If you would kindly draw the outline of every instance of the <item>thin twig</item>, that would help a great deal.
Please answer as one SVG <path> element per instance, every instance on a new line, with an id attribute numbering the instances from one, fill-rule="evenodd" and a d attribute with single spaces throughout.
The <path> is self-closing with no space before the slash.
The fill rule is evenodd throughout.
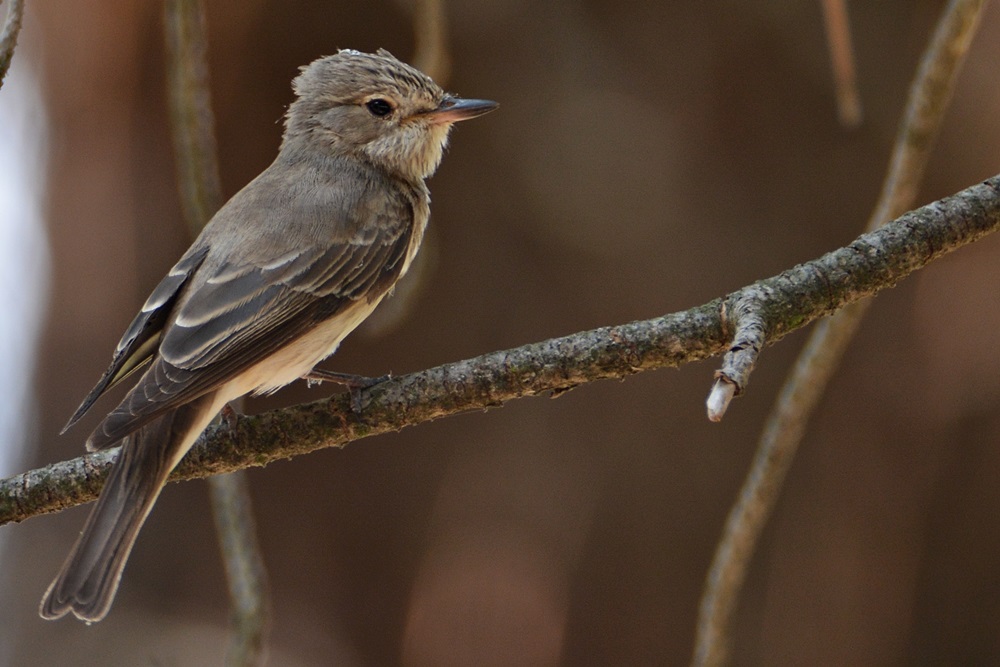
<path id="1" fill-rule="evenodd" d="M 510 399 L 553 392 L 553 396 L 595 380 L 627 377 L 638 372 L 680 365 L 723 353 L 731 337 L 720 312 L 753 291 L 760 300 L 770 333 L 769 344 L 825 315 L 889 287 L 926 264 L 1000 228 L 1000 175 L 909 213 L 889 225 L 863 235 L 845 247 L 693 309 L 648 320 L 597 329 L 490 354 L 394 378 L 362 391 L 360 409 L 352 409 L 353 399 L 348 393 L 211 427 L 172 474 L 172 480 L 200 478 L 300 455 L 467 411 L 498 407 Z M 0 481 L 0 525 L 94 500 L 109 466 L 110 453 L 102 452 L 28 472 Z"/>
<path id="2" fill-rule="evenodd" d="M 414 10 L 415 49 L 413 59 L 414 66 L 425 73 L 441 85 L 446 86 L 450 75 L 451 63 L 450 56 L 447 46 L 447 23 L 442 0 L 416 0 Z"/>
<path id="3" fill-rule="evenodd" d="M 729 515 L 708 574 L 700 606 L 693 665 L 718 665 L 726 663 L 733 613 L 758 538 L 771 513 L 807 423 L 852 337 L 870 300 L 847 307 L 816 327 L 790 374 L 765 425 L 750 472 Z M 935 137 L 943 119 L 961 65 L 976 28 L 984 0 L 953 0 L 944 12 L 914 80 L 882 192 L 867 226 L 871 231 L 912 206 Z"/>
<path id="4" fill-rule="evenodd" d="M 395 286 L 392 299 L 385 299 L 370 317 L 366 319 L 363 328 L 363 335 L 379 337 L 394 329 L 411 314 L 419 295 L 425 289 L 436 264 L 437 226 L 431 225 L 426 231 L 420 253 L 416 256 L 405 277 Z M 413 24 L 415 47 L 410 61 L 415 67 L 429 76 L 442 86 L 446 88 L 451 68 L 450 55 L 448 49 L 447 24 L 444 8 L 444 0 L 413 0 Z"/>
<path id="5" fill-rule="evenodd" d="M 0 36 L 0 87 L 1 87 L 11 64 L 23 18 L 24 0 L 9 0 L 6 18 Z"/>
<path id="6" fill-rule="evenodd" d="M 731 323 L 730 327 L 733 331 L 733 341 L 723 357 L 722 367 L 715 373 L 715 382 L 707 400 L 708 416 L 711 421 L 721 421 L 732 399 L 742 393 L 749 382 L 750 375 L 767 340 L 766 321 L 757 294 L 751 291 L 746 294 L 745 298 L 735 303 L 732 308 L 724 311 L 723 316 Z"/>
<path id="7" fill-rule="evenodd" d="M 165 33 L 169 58 L 168 88 L 179 185 L 184 214 L 194 237 L 223 203 L 217 156 L 207 60 L 207 32 L 203 6 L 200 0 L 168 0 L 165 4 Z M 257 539 L 249 489 L 242 470 L 210 479 L 211 502 L 227 579 L 232 610 L 232 637 L 226 660 L 231 667 L 263 664 L 266 639 L 269 622 L 269 600 L 265 566 Z"/>
<path id="8" fill-rule="evenodd" d="M 207 38 L 203 9 L 200 0 L 168 0 L 165 4 L 165 31 L 169 63 L 167 70 L 168 97 L 178 183 L 183 212 L 193 237 L 198 235 L 203 227 L 223 203 L 210 92 L 207 58 Z"/>
<path id="9" fill-rule="evenodd" d="M 862 108 L 856 80 L 853 49 L 849 22 L 847 12 L 846 0 L 822 0 L 823 11 L 835 87 L 839 120 L 844 127 L 856 128 L 862 120 Z"/>
<path id="10" fill-rule="evenodd" d="M 227 577 L 231 606 L 233 636 L 226 657 L 226 664 L 231 667 L 264 664 L 270 614 L 270 603 L 266 573 L 257 540 L 256 527 L 245 470 L 238 471 L 210 478 L 212 508 Z"/>

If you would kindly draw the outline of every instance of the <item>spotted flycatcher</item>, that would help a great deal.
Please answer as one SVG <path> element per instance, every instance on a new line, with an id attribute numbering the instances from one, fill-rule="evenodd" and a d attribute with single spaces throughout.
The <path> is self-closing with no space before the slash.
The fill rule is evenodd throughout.
<path id="1" fill-rule="evenodd" d="M 122 444 L 99 498 L 65 564 L 44 595 L 39 613 L 53 620 L 70 612 L 84 621 L 98 621 L 107 614 L 136 536 L 170 473 L 215 416 L 230 401 L 244 395 L 271 392 L 299 378 L 320 377 L 313 367 L 336 350 L 342 339 L 361 323 L 406 272 L 420 244 L 429 216 L 429 193 L 424 181 L 438 168 L 452 124 L 496 109 L 494 101 L 460 99 L 446 93 L 428 77 L 382 50 L 375 54 L 344 50 L 307 65 L 293 83 L 296 97 L 287 114 L 283 142 L 275 162 L 219 209 L 194 243 L 151 294 L 117 346 L 111 365 L 66 426 L 71 427 L 103 393 L 139 370 L 139 381 L 87 439 L 87 449 L 95 451 Z"/>

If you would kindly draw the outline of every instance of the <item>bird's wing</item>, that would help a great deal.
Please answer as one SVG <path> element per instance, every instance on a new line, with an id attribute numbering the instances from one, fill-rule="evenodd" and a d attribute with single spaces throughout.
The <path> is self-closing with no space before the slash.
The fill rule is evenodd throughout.
<path id="1" fill-rule="evenodd" d="M 112 362 L 103 375 L 72 416 L 61 432 L 65 433 L 88 411 L 99 397 L 143 366 L 153 357 L 159 345 L 167 319 L 183 287 L 204 260 L 208 247 L 200 247 L 186 254 L 169 272 L 154 290 L 128 328 L 116 348 Z"/>
<path id="2" fill-rule="evenodd" d="M 407 199 L 382 197 L 375 218 L 384 224 L 336 225 L 341 238 L 324 246 L 312 244 L 297 250 L 292 243 L 265 261 L 223 262 L 211 270 L 204 263 L 169 316 L 150 367 L 123 400 L 90 436 L 87 445 L 90 450 L 105 448 L 162 414 L 226 383 L 358 300 L 380 298 L 399 279 L 414 231 L 414 209 Z M 366 216 L 375 213 L 368 207 Z"/>

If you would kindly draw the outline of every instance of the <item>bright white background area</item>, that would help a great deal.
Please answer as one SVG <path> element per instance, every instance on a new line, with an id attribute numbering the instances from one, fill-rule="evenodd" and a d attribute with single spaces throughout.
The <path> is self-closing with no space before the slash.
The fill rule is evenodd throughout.
<path id="1" fill-rule="evenodd" d="M 5 477 L 20 471 L 24 446 L 32 430 L 34 397 L 33 376 L 37 339 L 45 309 L 48 291 L 49 264 L 42 203 L 45 186 L 45 114 L 34 73 L 23 51 L 16 53 L 0 94 L 0 376 L 3 380 L 0 384 L 0 475 Z"/>
<path id="2" fill-rule="evenodd" d="M 38 338 L 43 320 L 49 287 L 49 258 L 43 212 L 43 196 L 46 184 L 46 117 L 35 73 L 23 50 L 16 52 L 0 93 L 0 478 L 23 471 L 26 448 L 32 440 L 36 416 L 33 378 Z M 10 643 L 0 640 L 0 665 L 11 664 L 5 648 Z M 4 561 L 3 535 L 0 535 L 0 568 Z M 6 626 L 4 634 L 13 630 Z"/>

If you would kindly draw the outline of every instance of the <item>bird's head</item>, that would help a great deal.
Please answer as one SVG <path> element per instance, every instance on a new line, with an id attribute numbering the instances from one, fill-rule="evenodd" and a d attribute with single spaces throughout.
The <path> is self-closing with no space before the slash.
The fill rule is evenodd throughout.
<path id="1" fill-rule="evenodd" d="M 410 180 L 421 180 L 431 175 L 439 165 L 453 123 L 479 116 L 496 108 L 497 104 L 491 101 L 461 99 L 446 93 L 429 77 L 383 50 L 371 55 L 348 49 L 320 59 L 303 68 L 293 85 L 297 97 L 288 110 L 283 149 L 306 145 L 311 149 L 358 156 L 395 175 Z"/>

